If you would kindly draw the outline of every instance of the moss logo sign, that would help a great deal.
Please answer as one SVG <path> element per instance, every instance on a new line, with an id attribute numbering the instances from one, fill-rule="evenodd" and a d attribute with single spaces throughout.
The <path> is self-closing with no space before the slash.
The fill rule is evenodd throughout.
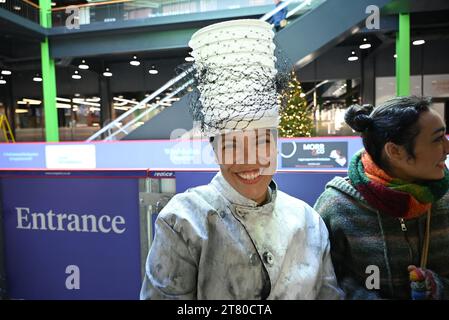
<path id="1" fill-rule="evenodd" d="M 281 147 L 282 167 L 285 168 L 307 168 L 311 169 L 316 168 L 347 168 L 348 164 L 348 142 L 319 142 L 321 141 L 305 142 L 287 141 L 282 143 Z"/>

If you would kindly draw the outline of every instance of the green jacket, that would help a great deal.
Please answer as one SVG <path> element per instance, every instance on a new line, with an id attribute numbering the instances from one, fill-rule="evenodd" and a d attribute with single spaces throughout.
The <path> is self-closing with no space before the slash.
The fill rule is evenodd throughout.
<path id="1" fill-rule="evenodd" d="M 339 284 L 345 293 L 347 299 L 410 299 L 410 285 L 407 267 L 412 264 L 419 266 L 425 230 L 426 215 L 414 219 L 404 220 L 389 216 L 369 206 L 362 196 L 349 182 L 348 178 L 336 177 L 326 185 L 326 189 L 318 199 L 314 207 L 324 220 L 329 231 L 332 259 Z M 427 268 L 436 273 L 436 280 L 444 299 L 449 299 L 449 194 L 447 194 L 432 206 L 431 219 L 430 247 L 428 257 Z M 376 267 L 378 267 L 379 283 L 375 285 Z"/>

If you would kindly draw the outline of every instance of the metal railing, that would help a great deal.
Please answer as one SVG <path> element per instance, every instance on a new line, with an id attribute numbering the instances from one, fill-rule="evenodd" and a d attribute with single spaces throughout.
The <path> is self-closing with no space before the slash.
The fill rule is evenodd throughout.
<path id="1" fill-rule="evenodd" d="M 4 0 L 0 2 L 0 8 L 6 10 L 30 20 L 38 24 L 40 23 L 39 6 L 29 1 L 25 0 Z"/>
<path id="2" fill-rule="evenodd" d="M 102 128 L 86 140 L 86 142 L 90 142 L 99 139 L 110 140 L 114 140 L 127 134 L 134 129 L 143 124 L 143 121 L 147 121 L 151 118 L 147 116 L 157 110 L 161 111 L 167 107 L 164 103 L 168 99 L 173 97 L 178 93 L 182 91 L 193 83 L 193 78 L 187 81 L 163 99 L 152 104 L 151 107 L 143 112 L 141 110 L 146 108 L 147 104 L 165 91 L 183 80 L 194 71 L 194 67 L 192 66 L 176 77 L 170 80 L 159 89 L 117 118 L 106 126 Z M 303 0 L 299 5 L 289 12 L 287 19 L 300 10 L 306 8 L 306 6 L 309 11 L 326 0 Z M 291 3 L 298 1 L 290 0 L 278 6 L 273 10 L 261 17 L 260 20 L 265 21 L 269 19 L 275 14 Z M 123 125 L 124 121 L 127 124 Z"/>
<path id="3" fill-rule="evenodd" d="M 117 0 L 63 7 L 54 8 L 48 13 L 51 17 L 53 27 L 64 26 L 71 17 L 74 12 L 70 9 L 77 8 L 76 20 L 79 25 L 84 25 L 94 23 L 100 23 L 133 20 L 146 19 L 155 17 L 206 12 L 229 9 L 240 9 L 248 7 L 273 5 L 273 0 L 238 0 L 230 1 L 208 0 L 175 0 L 171 1 L 159 0 L 148 1 L 146 0 Z M 27 0 L 0 0 L 0 7 L 39 24 L 40 18 L 39 6 Z M 294 0 L 290 1 L 284 1 L 277 12 L 289 4 L 304 2 L 301 0 Z M 293 15 L 296 11 L 290 11 L 289 16 Z M 297 11 L 302 10 L 299 5 Z"/>
<path id="4" fill-rule="evenodd" d="M 72 6 L 78 9 L 79 25 L 85 25 L 95 23 L 113 22 L 144 19 L 165 16 L 200 13 L 222 10 L 227 10 L 247 8 L 252 7 L 273 6 L 273 0 L 228 0 L 224 1 L 220 0 L 154 0 L 150 1 L 146 0 L 122 0 L 118 1 L 113 1 L 87 4 Z M 67 7 L 61 7 L 57 8 L 53 8 L 51 14 L 52 16 L 53 26 L 64 26 L 68 18 L 72 11 L 65 12 Z M 296 2 L 298 3 L 302 0 L 293 0 L 288 3 Z"/>

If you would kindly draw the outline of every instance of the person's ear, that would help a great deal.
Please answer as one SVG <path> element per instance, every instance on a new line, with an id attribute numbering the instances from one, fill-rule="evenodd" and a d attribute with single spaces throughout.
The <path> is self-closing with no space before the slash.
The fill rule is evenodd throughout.
<path id="1" fill-rule="evenodd" d="M 384 152 L 389 162 L 393 164 L 405 161 L 408 159 L 408 154 L 403 146 L 398 145 L 392 142 L 387 142 L 384 147 Z"/>

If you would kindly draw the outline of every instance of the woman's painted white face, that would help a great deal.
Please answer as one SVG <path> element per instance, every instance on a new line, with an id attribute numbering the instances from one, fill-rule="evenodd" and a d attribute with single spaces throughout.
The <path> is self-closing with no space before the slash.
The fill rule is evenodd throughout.
<path id="1" fill-rule="evenodd" d="M 276 138 L 272 130 L 266 129 L 258 129 L 256 130 L 248 130 L 228 133 L 217 137 L 214 148 L 219 165 L 223 176 L 230 185 L 243 196 L 260 204 L 266 200 L 268 187 L 276 168 L 276 159 L 277 153 L 276 144 Z"/>
<path id="2" fill-rule="evenodd" d="M 449 142 L 445 135 L 446 127 L 443 120 L 439 114 L 433 110 L 421 113 L 418 123 L 420 131 L 415 141 L 414 158 L 409 156 L 400 161 L 396 162 L 393 169 L 400 175 L 399 178 L 408 181 L 435 180 L 442 179 L 444 176 L 445 162 L 446 158 L 449 153 Z"/>

